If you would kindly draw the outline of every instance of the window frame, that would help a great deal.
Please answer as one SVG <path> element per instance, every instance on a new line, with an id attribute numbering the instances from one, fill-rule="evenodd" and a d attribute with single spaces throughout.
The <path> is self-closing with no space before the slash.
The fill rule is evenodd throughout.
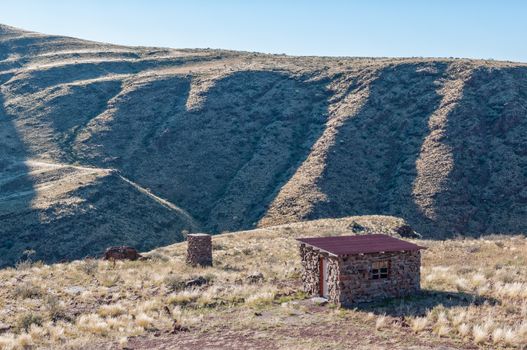
<path id="1" fill-rule="evenodd" d="M 382 280 L 389 279 L 391 274 L 391 261 L 388 259 L 385 259 L 381 260 L 371 261 L 370 272 L 370 280 Z"/>

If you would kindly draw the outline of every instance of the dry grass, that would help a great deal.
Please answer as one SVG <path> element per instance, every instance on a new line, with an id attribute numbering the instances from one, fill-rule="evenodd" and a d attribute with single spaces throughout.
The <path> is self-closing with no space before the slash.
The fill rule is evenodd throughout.
<path id="1" fill-rule="evenodd" d="M 446 341 L 460 347 L 464 344 L 490 348 L 518 348 L 527 341 L 527 297 L 523 287 L 527 280 L 527 240 L 521 236 L 443 241 L 421 241 L 430 248 L 423 253 L 422 285 L 427 295 L 364 308 L 341 310 L 327 307 L 313 313 L 304 303 L 299 280 L 299 262 L 294 237 L 311 233 L 334 234 L 321 221 L 310 228 L 308 223 L 215 236 L 214 268 L 191 268 L 184 263 L 186 244 L 177 244 L 151 252 L 157 258 L 145 261 L 109 263 L 104 261 L 77 261 L 65 264 L 45 265 L 37 264 L 22 270 L 11 268 L 0 270 L 0 322 L 13 327 L 0 335 L 0 349 L 23 349 L 31 346 L 60 348 L 85 346 L 110 342 L 123 346 L 136 336 L 148 338 L 157 332 L 169 332 L 175 322 L 190 329 L 190 334 L 207 334 L 227 327 L 230 332 L 245 332 L 250 329 L 272 339 L 281 348 L 294 348 L 291 342 L 296 327 L 310 329 L 315 324 L 331 324 L 343 319 L 353 329 L 374 333 L 378 343 L 391 337 L 401 344 L 409 345 L 424 341 L 430 346 Z M 179 283 L 203 275 L 210 283 L 200 287 L 186 288 Z M 245 277 L 260 271 L 264 277 L 262 281 L 254 283 Z M 309 349 L 322 345 L 314 334 L 312 341 L 303 348 Z M 409 322 L 406 329 L 398 324 L 401 314 Z M 35 286 L 39 287 L 40 293 L 27 292 Z M 291 336 L 276 336 L 281 332 L 290 332 Z M 465 252 L 470 246 L 472 253 Z"/>
<path id="2" fill-rule="evenodd" d="M 427 327 L 428 323 L 428 319 L 425 317 L 415 317 L 411 322 L 411 326 L 413 331 L 417 333 L 422 331 Z"/>
<path id="3" fill-rule="evenodd" d="M 380 315 L 376 320 L 375 324 L 375 328 L 378 332 L 387 326 L 387 319 L 385 315 Z"/>
<path id="4" fill-rule="evenodd" d="M 527 279 L 527 240 L 521 236 L 508 237 L 500 236 L 491 236 L 478 239 L 462 239 L 439 242 L 425 242 L 432 247 L 423 255 L 422 280 L 422 287 L 429 290 L 449 292 L 465 301 L 447 308 L 440 304 L 429 310 L 426 316 L 426 321 L 421 317 L 412 318 L 413 327 L 423 330 L 422 324 L 435 322 L 436 327 L 431 329 L 438 335 L 460 338 L 480 346 L 517 347 L 527 344 L 527 339 L 525 330 L 527 321 L 526 305 L 527 301 L 526 283 Z"/>

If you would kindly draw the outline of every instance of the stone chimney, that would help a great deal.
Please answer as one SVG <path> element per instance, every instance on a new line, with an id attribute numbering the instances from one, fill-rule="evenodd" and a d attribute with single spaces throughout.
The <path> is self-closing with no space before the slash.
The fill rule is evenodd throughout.
<path id="1" fill-rule="evenodd" d="M 198 233 L 196 234 L 188 234 L 187 237 L 188 248 L 187 249 L 187 264 L 194 266 L 200 265 L 201 266 L 212 266 L 212 247 L 211 236 L 207 234 Z"/>

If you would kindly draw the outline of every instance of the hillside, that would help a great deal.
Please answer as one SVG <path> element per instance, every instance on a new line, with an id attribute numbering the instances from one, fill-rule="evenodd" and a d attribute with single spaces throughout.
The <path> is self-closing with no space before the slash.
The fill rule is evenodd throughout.
<path id="1" fill-rule="evenodd" d="M 3 179 L 12 176 L 2 171 L 12 163 L 36 162 L 65 165 L 60 174 L 39 175 L 28 166 L 19 166 L 15 173 L 25 184 L 0 187 L 1 237 L 9 237 L 0 247 L 5 262 L 12 263 L 21 256 L 23 249 L 35 249 L 41 258 L 51 261 L 100 253 L 102 247 L 119 242 L 148 249 L 181 239 L 181 230 L 194 227 L 216 233 L 313 219 L 375 214 L 400 216 L 426 237 L 442 238 L 457 234 L 468 235 L 525 232 L 527 228 L 527 151 L 527 64 L 459 59 L 397 59 L 294 57 L 229 51 L 126 47 L 29 32 L 0 25 L 0 163 Z M 73 248 L 51 248 L 49 242 L 61 247 L 62 237 L 75 241 Z M 101 169 L 105 174 L 75 169 L 69 166 Z M 116 174 L 146 190 L 140 192 Z M 156 198 L 178 210 L 167 209 Z"/>
<path id="2" fill-rule="evenodd" d="M 122 244 L 124 232 L 127 236 L 126 241 L 142 250 L 147 250 L 183 239 L 182 230 L 196 230 L 195 222 L 179 209 L 165 203 L 137 185 L 130 182 L 117 173 L 103 169 L 79 167 L 31 161 L 21 163 L 9 163 L 0 174 L 0 190 L 1 196 L 0 216 L 2 220 L 2 241 L 0 245 L 0 266 L 13 263 L 14 253 L 34 249 L 33 259 L 53 261 L 78 258 L 93 255 L 99 256 L 108 246 Z"/>
<path id="3" fill-rule="evenodd" d="M 295 237 L 349 234 L 352 227 L 361 227 L 361 233 L 381 232 L 393 235 L 403 220 L 383 216 L 364 216 L 339 219 L 325 219 L 213 236 L 213 268 L 189 267 L 185 262 L 186 243 L 179 243 L 146 253 L 148 260 L 111 262 L 89 259 L 50 265 L 28 262 L 0 270 L 0 349 L 249 349 L 290 349 L 295 350 L 350 349 L 522 349 L 527 342 L 527 268 L 527 241 L 524 236 L 496 236 L 440 241 L 419 240 L 415 243 L 429 247 L 423 251 L 421 275 L 423 292 L 411 297 L 358 305 L 349 309 L 314 304 L 302 291 L 299 255 Z M 199 276 L 207 283 L 198 286 L 192 285 Z"/>

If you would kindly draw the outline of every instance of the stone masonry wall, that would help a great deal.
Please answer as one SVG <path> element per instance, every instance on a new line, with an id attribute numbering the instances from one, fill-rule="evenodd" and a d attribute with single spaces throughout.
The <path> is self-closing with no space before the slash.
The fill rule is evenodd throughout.
<path id="1" fill-rule="evenodd" d="M 187 237 L 187 263 L 193 266 L 201 265 L 202 266 L 212 266 L 212 247 L 211 236 L 207 234 L 188 234 Z"/>
<path id="2" fill-rule="evenodd" d="M 320 290 L 319 279 L 319 260 L 320 254 L 319 252 L 304 244 L 300 244 L 299 248 L 302 266 L 302 273 L 301 277 L 303 282 L 304 290 L 308 295 L 318 295 Z"/>
<path id="3" fill-rule="evenodd" d="M 338 258 L 329 255 L 328 260 L 328 300 L 333 303 L 339 303 L 341 292 L 339 285 L 340 273 L 339 262 Z"/>
<path id="4" fill-rule="evenodd" d="M 338 259 L 335 257 L 320 252 L 304 244 L 299 245 L 302 267 L 302 278 L 304 290 L 308 295 L 319 296 L 320 294 L 320 257 L 326 257 L 328 264 L 328 299 L 333 302 L 338 303 L 340 299 L 340 289 L 338 288 L 338 284 L 340 272 Z"/>
<path id="5" fill-rule="evenodd" d="M 299 245 L 302 267 L 302 279 L 305 292 L 310 295 L 320 295 L 320 257 L 326 257 L 328 262 L 328 301 L 343 305 L 348 305 L 359 302 L 365 302 L 392 297 L 399 297 L 417 293 L 420 289 L 420 262 L 421 258 L 420 251 L 395 252 L 355 255 L 344 257 L 338 257 L 330 256 L 304 244 Z M 377 261 L 389 261 L 389 278 L 374 280 L 370 278 L 372 264 Z"/>
<path id="6" fill-rule="evenodd" d="M 420 251 L 407 251 L 405 252 L 393 252 L 357 255 L 339 258 L 340 262 L 340 276 L 339 280 L 340 298 L 340 303 L 343 305 L 359 302 L 363 302 L 392 297 L 399 297 L 409 295 L 420 291 Z M 370 279 L 370 272 L 373 262 L 389 260 L 389 276 L 385 279 Z"/>

